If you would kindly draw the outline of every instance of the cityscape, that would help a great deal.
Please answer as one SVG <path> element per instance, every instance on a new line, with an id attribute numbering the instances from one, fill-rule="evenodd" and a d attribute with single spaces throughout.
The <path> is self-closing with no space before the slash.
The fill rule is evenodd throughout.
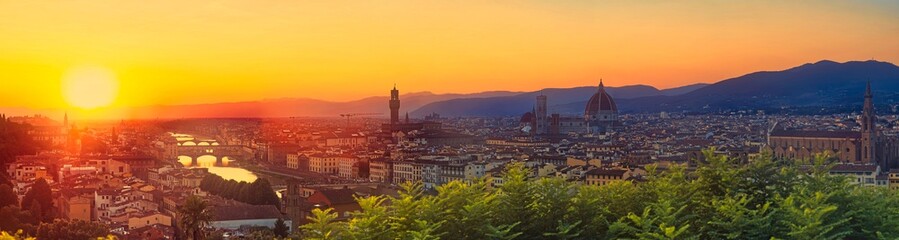
<path id="1" fill-rule="evenodd" d="M 487 2 L 453 3 L 419 2 L 269 3 L 187 1 L 183 3 L 48 3 L 0 2 L 0 17 L 12 26 L 0 28 L 0 48 L 0 86 L 0 239 L 699 239 L 899 239 L 899 93 L 899 17 L 899 4 L 883 1 L 795 3 L 715 3 L 690 1 L 677 3 Z M 586 43 L 617 32 L 642 39 L 613 37 L 598 48 Z M 833 16 L 848 18 L 832 26 L 815 22 Z M 58 16 L 37 21 L 33 16 L 40 8 Z M 471 12 L 471 18 L 442 13 L 441 8 Z M 625 55 L 680 58 L 683 63 Z M 631 12 L 601 17 L 606 9 Z M 597 22 L 607 18 L 622 21 L 620 26 Z M 726 21 L 713 11 L 729 12 Z M 642 21 L 624 21 L 655 13 Z M 683 30 L 673 35 L 666 28 Z"/>

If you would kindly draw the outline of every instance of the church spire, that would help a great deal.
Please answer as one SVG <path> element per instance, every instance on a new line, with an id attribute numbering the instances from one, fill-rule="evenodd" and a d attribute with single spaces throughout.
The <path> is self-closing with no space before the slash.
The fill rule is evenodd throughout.
<path id="1" fill-rule="evenodd" d="M 599 83 L 599 87 L 600 89 L 604 88 L 604 86 L 602 78 L 601 78 Z"/>
<path id="2" fill-rule="evenodd" d="M 867 163 L 875 163 L 880 164 L 883 169 L 889 169 L 891 164 L 885 161 L 879 161 L 877 151 L 877 136 L 878 134 L 876 124 L 876 117 L 873 102 L 873 95 L 871 90 L 870 81 L 868 81 L 864 98 L 863 112 L 861 117 L 862 149 L 862 160 Z"/>
<path id="3" fill-rule="evenodd" d="M 865 98 L 872 98 L 873 96 L 871 92 L 871 87 L 870 80 L 868 81 L 867 82 L 865 96 Z"/>
<path id="4" fill-rule="evenodd" d="M 866 85 L 866 91 L 864 97 L 864 99 L 863 114 L 867 116 L 873 118 L 871 119 L 872 121 L 874 116 L 873 95 L 871 89 L 871 85 L 869 80 Z"/>

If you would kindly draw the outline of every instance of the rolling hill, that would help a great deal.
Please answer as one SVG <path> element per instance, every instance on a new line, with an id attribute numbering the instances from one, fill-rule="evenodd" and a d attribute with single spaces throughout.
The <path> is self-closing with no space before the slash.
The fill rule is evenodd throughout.
<path id="1" fill-rule="evenodd" d="M 822 113 L 848 111 L 853 111 L 861 104 L 864 86 L 867 81 L 871 81 L 875 96 L 875 104 L 882 104 L 899 102 L 899 67 L 891 63 L 875 61 L 854 61 L 842 63 L 824 60 L 780 71 L 766 71 L 756 72 L 710 84 L 700 84 L 671 89 L 652 91 L 646 86 L 607 87 L 608 91 L 615 99 L 621 112 L 653 112 L 666 111 L 711 112 L 738 110 L 788 111 L 796 113 Z M 520 114 L 531 109 L 538 91 L 509 96 L 475 99 L 455 99 L 428 104 L 413 113 L 417 114 L 436 112 L 450 116 L 504 116 Z M 546 90 L 540 91 L 548 95 L 550 112 L 568 114 L 580 114 L 591 94 L 595 91 L 595 86 L 582 88 Z"/>

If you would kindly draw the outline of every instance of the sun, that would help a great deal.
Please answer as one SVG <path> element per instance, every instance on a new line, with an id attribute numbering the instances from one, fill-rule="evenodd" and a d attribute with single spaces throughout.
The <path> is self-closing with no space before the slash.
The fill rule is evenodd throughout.
<path id="1" fill-rule="evenodd" d="M 81 66 L 69 70 L 64 76 L 62 80 L 62 92 L 65 99 L 72 106 L 84 109 L 91 109 L 108 106 L 114 102 L 118 93 L 119 84 L 112 72 L 105 68 L 93 66 Z"/>

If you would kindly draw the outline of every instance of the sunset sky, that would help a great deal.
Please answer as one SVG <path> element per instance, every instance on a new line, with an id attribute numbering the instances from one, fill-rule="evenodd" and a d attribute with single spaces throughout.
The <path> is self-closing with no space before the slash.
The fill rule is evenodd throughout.
<path id="1" fill-rule="evenodd" d="M 403 92 L 466 93 L 493 90 L 531 91 L 543 88 L 593 85 L 602 77 L 609 86 L 644 84 L 665 88 L 700 82 L 712 82 L 760 70 L 779 70 L 824 59 L 841 61 L 873 59 L 899 64 L 899 1 L 494 1 L 359 0 L 346 1 L 0 1 L 0 107 L 41 108 L 65 108 L 72 103 L 65 100 L 62 79 L 80 66 L 95 66 L 111 73 L 120 88 L 111 106 L 134 106 L 224 102 L 296 97 L 341 101 L 386 94 L 395 82 Z"/>

